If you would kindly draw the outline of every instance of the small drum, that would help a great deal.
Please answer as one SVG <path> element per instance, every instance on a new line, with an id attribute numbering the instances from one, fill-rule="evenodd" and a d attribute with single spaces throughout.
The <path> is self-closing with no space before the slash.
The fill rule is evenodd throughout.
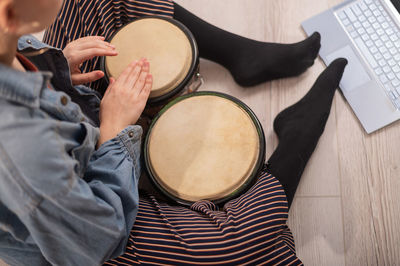
<path id="1" fill-rule="evenodd" d="M 199 71 L 199 55 L 197 45 L 193 36 L 189 30 L 182 24 L 174 19 L 155 17 L 147 17 L 137 19 L 123 27 L 113 35 L 109 41 L 114 45 L 119 53 L 117 56 L 106 57 L 102 58 L 102 67 L 106 75 L 107 80 L 111 77 L 117 78 L 124 71 L 128 64 L 135 60 L 139 60 L 144 57 L 150 62 L 150 71 L 153 76 L 153 86 L 148 101 L 148 105 L 164 105 L 171 99 L 187 92 L 195 91 L 201 85 L 202 81 Z M 159 109 L 154 112 L 152 113 L 157 113 Z"/>
<path id="2" fill-rule="evenodd" d="M 262 127 L 254 113 L 243 103 L 237 99 L 225 94 L 214 92 L 198 92 L 176 98 L 163 108 L 153 121 L 147 134 L 144 146 L 144 158 L 146 167 L 150 180 L 165 196 L 182 205 L 189 205 L 196 201 L 204 199 L 212 201 L 219 204 L 236 197 L 252 185 L 264 164 L 265 156 L 265 139 Z"/>

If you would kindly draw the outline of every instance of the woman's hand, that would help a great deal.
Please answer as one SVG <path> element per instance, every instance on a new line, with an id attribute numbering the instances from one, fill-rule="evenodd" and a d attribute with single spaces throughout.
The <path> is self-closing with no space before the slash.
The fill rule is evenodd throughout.
<path id="1" fill-rule="evenodd" d="M 110 84 L 103 97 L 100 107 L 100 138 L 98 142 L 98 147 L 108 140 L 113 138 L 126 127 L 136 123 L 144 109 L 152 87 L 153 80 L 151 74 L 149 74 L 150 69 L 149 62 L 145 59 L 143 59 L 138 62 L 132 62 L 124 71 L 117 80 L 110 78 Z"/>
<path id="2" fill-rule="evenodd" d="M 101 71 L 94 71 L 87 73 L 81 73 L 80 67 L 82 63 L 95 57 L 96 56 L 114 56 L 118 54 L 114 46 L 109 43 L 104 41 L 104 37 L 98 36 L 91 36 L 89 37 L 84 37 L 71 42 L 65 47 L 63 51 L 64 55 L 68 61 L 70 67 L 72 84 L 77 85 L 83 84 L 95 81 L 103 77 L 104 73 Z"/>

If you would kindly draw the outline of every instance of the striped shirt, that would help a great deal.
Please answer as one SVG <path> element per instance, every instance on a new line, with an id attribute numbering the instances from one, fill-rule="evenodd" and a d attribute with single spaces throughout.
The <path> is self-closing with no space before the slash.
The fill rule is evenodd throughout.
<path id="1" fill-rule="evenodd" d="M 159 202 L 155 197 L 142 192 L 136 220 L 130 234 L 125 254 L 112 260 L 105 262 L 106 265 L 130 265 L 134 264 L 157 265 L 303 265 L 296 255 L 293 237 L 286 224 L 288 216 L 288 203 L 282 187 L 278 180 L 264 171 L 254 186 L 238 198 L 230 201 L 220 209 L 209 201 L 200 201 L 187 208 Z M 169 17 L 173 16 L 173 2 L 168 0 L 65 0 L 62 8 L 56 20 L 45 33 L 44 40 L 48 44 L 62 49 L 70 42 L 81 37 L 99 35 L 109 39 L 115 31 L 135 18 L 140 16 L 155 15 Z M 95 58 L 86 62 L 81 70 L 85 72 L 92 71 L 99 68 L 99 58 Z M 100 91 L 104 90 L 104 84 L 95 81 L 90 87 Z"/>
<path id="2" fill-rule="evenodd" d="M 281 185 L 276 178 L 264 172 L 254 186 L 247 192 L 238 198 L 225 204 L 222 210 L 209 201 L 200 201 L 192 205 L 190 209 L 158 202 L 154 197 L 141 195 L 138 214 L 129 238 L 126 253 L 118 258 L 108 261 L 105 265 L 130 265 L 134 264 L 155 265 L 303 265 L 296 255 L 293 237 L 286 224 L 288 216 L 288 207 L 286 197 Z"/>

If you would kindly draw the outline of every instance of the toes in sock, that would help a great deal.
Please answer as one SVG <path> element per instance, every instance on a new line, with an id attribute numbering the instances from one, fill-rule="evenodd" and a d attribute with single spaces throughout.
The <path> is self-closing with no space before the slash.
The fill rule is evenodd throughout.
<path id="1" fill-rule="evenodd" d="M 268 171 L 279 179 L 285 190 L 288 200 L 290 206 L 302 174 L 306 165 L 312 154 L 325 127 L 326 122 L 328 118 L 335 90 L 338 86 L 347 63 L 347 59 L 337 59 L 320 75 L 311 89 L 300 101 L 286 109 L 277 115 L 274 122 L 274 129 L 279 139 L 279 145 L 268 161 Z"/>
<path id="2" fill-rule="evenodd" d="M 319 33 L 314 33 L 313 35 L 301 42 L 293 44 L 283 44 L 259 42 L 248 40 L 243 40 L 241 46 L 236 48 L 237 50 L 235 61 L 232 61 L 230 70 L 236 82 L 242 86 L 251 86 L 259 84 L 263 82 L 275 79 L 294 76 L 301 74 L 309 67 L 313 65 L 314 61 L 318 54 L 320 47 L 320 43 L 321 37 Z"/>

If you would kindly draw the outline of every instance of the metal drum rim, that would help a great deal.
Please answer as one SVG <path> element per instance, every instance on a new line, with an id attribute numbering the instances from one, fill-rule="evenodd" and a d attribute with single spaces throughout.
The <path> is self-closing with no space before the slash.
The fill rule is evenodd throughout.
<path id="1" fill-rule="evenodd" d="M 167 104 L 153 119 L 146 136 L 143 148 L 144 152 L 143 153 L 145 166 L 149 179 L 156 189 L 169 199 L 170 199 L 174 202 L 184 206 L 191 206 L 194 202 L 181 199 L 172 194 L 162 187 L 162 186 L 157 180 L 151 168 L 148 149 L 151 133 L 153 128 L 162 114 L 166 112 L 171 107 L 177 103 L 188 98 L 202 96 L 218 96 L 232 101 L 245 111 L 248 113 L 256 128 L 260 142 L 258 158 L 254 168 L 249 178 L 244 183 L 244 184 L 234 191 L 232 191 L 229 195 L 217 200 L 212 200 L 213 203 L 219 205 L 228 201 L 238 196 L 249 189 L 252 184 L 254 184 L 265 163 L 266 142 L 263 128 L 255 113 L 242 101 L 230 95 L 220 92 L 206 91 L 202 91 L 185 95 L 178 97 Z"/>
<path id="2" fill-rule="evenodd" d="M 150 105 L 156 105 L 164 101 L 173 97 L 181 92 L 190 81 L 195 74 L 198 68 L 199 62 L 199 52 L 197 44 L 195 39 L 193 35 L 187 27 L 183 24 L 175 19 L 156 16 L 148 16 L 135 19 L 123 26 L 115 32 L 113 33 L 111 37 L 106 40 L 110 42 L 123 28 L 132 23 L 145 19 L 158 19 L 167 21 L 173 24 L 182 30 L 187 37 L 191 46 L 192 52 L 192 60 L 191 65 L 188 72 L 183 80 L 180 84 L 170 91 L 163 95 L 152 98 L 149 98 L 147 104 Z M 104 79 L 106 82 L 106 84 L 109 84 L 109 79 L 107 71 L 105 65 L 106 57 L 100 57 L 100 68 L 105 74 Z"/>

